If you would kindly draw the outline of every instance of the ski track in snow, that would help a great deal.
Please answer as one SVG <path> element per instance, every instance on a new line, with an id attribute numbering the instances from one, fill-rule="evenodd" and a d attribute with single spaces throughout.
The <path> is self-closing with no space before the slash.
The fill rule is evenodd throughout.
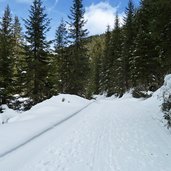
<path id="1" fill-rule="evenodd" d="M 10 171 L 8 170 L 16 171 L 171 171 L 171 136 L 158 120 L 153 117 L 157 117 L 156 113 L 159 113 L 158 108 L 149 102 L 147 103 L 133 99 L 126 99 L 120 100 L 103 100 L 97 101 L 81 112 L 73 118 L 72 118 L 40 138 L 32 142 L 0 162 L 0 171 Z M 155 111 L 154 115 L 150 114 Z"/>

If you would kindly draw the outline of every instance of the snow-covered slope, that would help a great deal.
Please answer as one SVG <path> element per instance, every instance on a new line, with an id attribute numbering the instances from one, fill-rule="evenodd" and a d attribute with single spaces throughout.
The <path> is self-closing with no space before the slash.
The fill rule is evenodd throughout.
<path id="1" fill-rule="evenodd" d="M 90 103 L 90 101 L 74 95 L 68 95 L 60 94 L 62 95 L 52 97 L 52 98 L 34 106 L 31 110 L 27 111 L 28 112 L 18 113 L 18 114 L 12 110 L 8 109 L 3 114 L 3 119 L 8 116 L 8 123 L 1 125 L 0 126 L 0 155 L 1 155 L 10 150 L 21 144 L 44 131 L 60 121 L 71 115 L 78 110 L 83 107 Z M 9 116 L 11 116 L 11 119 L 9 119 Z"/>
<path id="2" fill-rule="evenodd" d="M 114 171 L 171 171 L 171 134 L 164 125 L 163 114 L 161 113 L 160 106 L 162 102 L 162 95 L 164 90 L 171 80 L 171 78 L 165 82 L 163 87 L 153 94 L 152 98 L 146 99 L 134 99 L 130 94 L 126 94 L 123 98 L 108 98 L 100 97 L 93 103 L 73 117 L 25 145 L 5 157 L 0 158 L 0 170 L 27 171 Z M 0 142 L 0 151 L 8 148 L 17 143 L 28 136 L 31 132 L 34 133 L 48 126 L 53 122 L 61 119 L 61 117 L 67 116 L 79 108 L 85 106 L 91 102 L 76 96 L 66 95 L 61 95 L 46 101 L 36 106 L 25 114 L 12 119 L 10 123 L 5 125 L 0 126 L 0 137 L 2 138 Z M 9 143 L 10 137 L 14 141 Z"/>

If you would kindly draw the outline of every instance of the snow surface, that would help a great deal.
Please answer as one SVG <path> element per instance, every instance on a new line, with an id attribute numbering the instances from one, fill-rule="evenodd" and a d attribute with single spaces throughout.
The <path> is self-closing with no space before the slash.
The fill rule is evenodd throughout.
<path id="1" fill-rule="evenodd" d="M 0 112 L 0 125 L 6 123 L 12 118 L 16 116 L 17 116 L 17 112 L 13 110 L 8 108 L 8 106 L 4 105 L 3 104 L 2 108 L 4 111 L 5 112 L 1 114 Z"/>
<path id="2" fill-rule="evenodd" d="M 70 115 L 79 109 L 89 104 L 89 106 L 68 120 L 57 126 L 8 155 L 4 157 L 0 158 L 0 171 L 76 171 L 171 171 L 171 133 L 164 125 L 163 115 L 160 109 L 162 101 L 162 95 L 163 91 L 171 82 L 171 77 L 165 80 L 164 86 L 156 92 L 148 99 L 136 99 L 132 97 L 130 93 L 125 94 L 122 98 L 119 99 L 113 96 L 112 98 L 96 97 L 97 100 L 92 103 L 89 101 L 76 96 L 68 95 L 59 95 L 37 105 L 30 110 L 11 119 L 9 123 L 0 126 L 0 154 L 6 150 L 13 147 L 17 144 L 48 127 L 53 123 L 61 119 Z"/>
<path id="3" fill-rule="evenodd" d="M 7 108 L 3 114 L 2 113 L 3 119 L 8 118 L 8 124 L 4 124 L 0 126 L 0 155 L 22 143 L 36 135 L 45 130 L 51 126 L 77 111 L 79 109 L 90 103 L 89 101 L 80 97 L 72 95 L 59 95 L 34 106 L 30 111 L 19 113 L 18 114 L 12 110 Z M 11 115 L 11 120 L 10 118 Z"/>

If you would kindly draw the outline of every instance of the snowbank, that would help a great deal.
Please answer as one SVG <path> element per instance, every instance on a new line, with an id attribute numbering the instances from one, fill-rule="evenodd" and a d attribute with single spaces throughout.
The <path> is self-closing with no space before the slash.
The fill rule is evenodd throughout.
<path id="1" fill-rule="evenodd" d="M 16 121 L 20 121 L 33 119 L 38 118 L 43 116 L 52 115 L 58 115 L 69 114 L 73 112 L 74 110 L 82 107 L 88 103 L 90 101 L 75 95 L 61 94 L 57 96 L 53 96 L 53 97 L 38 104 L 32 107 L 30 110 L 23 113 L 17 117 L 9 121 L 11 122 Z"/>
<path id="2" fill-rule="evenodd" d="M 61 94 L 57 96 L 53 96 L 53 97 L 38 104 L 34 106 L 28 111 L 20 113 L 8 108 L 6 105 L 4 107 L 3 105 L 4 113 L 0 114 L 0 124 L 3 124 L 12 122 L 16 122 L 26 120 L 28 120 L 43 116 L 44 115 L 56 114 L 63 113 L 65 110 L 65 114 L 67 112 L 73 111 L 71 109 L 72 107 L 72 109 L 81 107 L 88 103 L 89 101 L 83 98 L 77 96 L 75 95 Z"/>
<path id="3" fill-rule="evenodd" d="M 171 74 L 167 75 L 166 75 L 164 79 L 164 83 L 162 87 L 160 88 L 160 92 L 159 93 L 160 97 L 164 98 L 168 98 L 171 94 Z"/>
<path id="4" fill-rule="evenodd" d="M 3 137 L 0 142 L 0 154 L 4 152 L 8 149 L 10 149 L 23 142 L 27 140 L 45 130 L 56 123 L 59 122 L 67 117 L 68 117 L 90 103 L 90 101 L 74 95 L 60 94 L 62 95 L 55 96 L 43 102 L 38 104 L 33 107 L 28 111 L 21 113 L 17 113 L 14 111 L 10 109 L 6 108 L 5 112 L 2 114 L 0 120 L 4 123 L 8 121 L 8 123 L 1 125 L 0 126 L 0 137 Z M 15 134 L 12 134 L 14 130 Z"/>

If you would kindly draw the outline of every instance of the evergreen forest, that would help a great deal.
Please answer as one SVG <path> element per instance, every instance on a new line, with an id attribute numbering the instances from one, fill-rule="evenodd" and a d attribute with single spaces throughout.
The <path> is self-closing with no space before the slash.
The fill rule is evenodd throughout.
<path id="1" fill-rule="evenodd" d="M 23 20 L 24 24 L 24 29 L 18 16 L 14 16 L 11 11 L 9 6 L 6 7 L 3 14 L 0 19 L 0 107 L 2 112 L 2 105 L 6 104 L 11 108 L 18 110 L 28 110 L 34 105 L 42 101 L 60 93 L 69 94 L 73 94 L 88 98 L 92 98 L 96 94 L 104 94 L 107 96 L 115 95 L 121 97 L 126 91 L 133 90 L 133 97 L 148 97 L 148 91 L 156 91 L 163 83 L 163 79 L 165 75 L 171 72 L 171 0 L 140 0 L 140 5 L 136 8 L 132 0 L 128 1 L 122 25 L 117 13 L 113 21 L 114 28 L 110 28 L 110 26 L 106 26 L 106 32 L 101 35 L 97 35 L 89 36 L 89 32 L 85 27 L 86 21 L 84 18 L 85 11 L 82 0 L 74 0 L 69 12 L 67 21 L 61 19 L 60 24 L 56 26 L 56 32 L 53 40 L 47 40 L 47 34 L 50 29 L 50 20 L 47 14 L 42 0 L 33 0 L 29 12 L 29 16 Z M 24 103 L 18 100 L 20 97 L 25 98 Z"/>

